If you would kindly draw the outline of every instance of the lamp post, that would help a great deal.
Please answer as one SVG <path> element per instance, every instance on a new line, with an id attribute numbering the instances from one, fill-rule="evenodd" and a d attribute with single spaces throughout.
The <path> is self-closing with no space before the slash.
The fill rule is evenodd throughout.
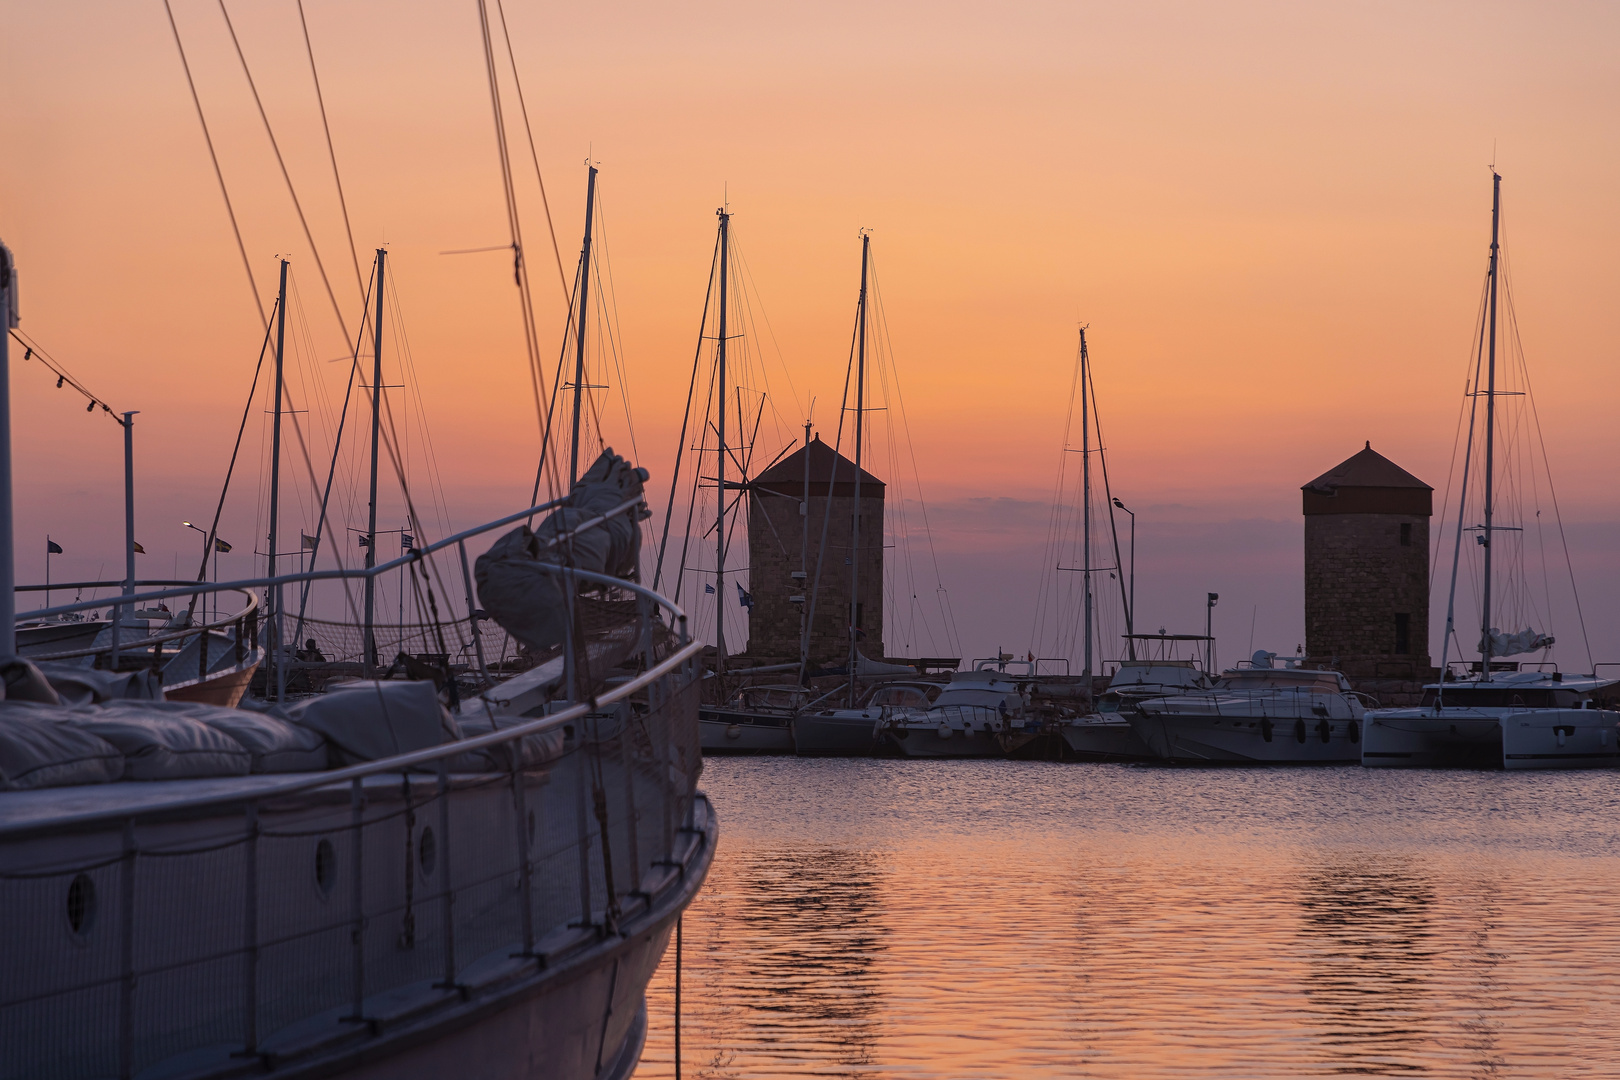
<path id="1" fill-rule="evenodd" d="M 1212 676 L 1214 671 L 1213 658 L 1212 614 L 1214 606 L 1218 603 L 1219 597 L 1217 593 L 1208 593 L 1206 605 L 1206 656 L 1205 660 L 1206 674 Z"/>
<path id="2" fill-rule="evenodd" d="M 1117 497 L 1112 500 L 1114 506 L 1130 516 L 1130 568 L 1125 617 L 1128 637 L 1130 659 L 1135 660 L 1134 613 L 1134 580 L 1135 558 L 1134 552 L 1135 538 L 1135 514 L 1131 511 Z"/>
<path id="3" fill-rule="evenodd" d="M 204 548 L 205 564 L 209 554 L 209 532 L 188 521 L 182 521 L 184 526 L 203 535 L 204 539 Z M 214 553 L 214 584 L 218 583 L 217 549 Z M 214 615 L 207 620 L 213 622 L 213 618 L 217 618 L 217 596 L 215 596 L 216 603 L 214 609 Z"/>

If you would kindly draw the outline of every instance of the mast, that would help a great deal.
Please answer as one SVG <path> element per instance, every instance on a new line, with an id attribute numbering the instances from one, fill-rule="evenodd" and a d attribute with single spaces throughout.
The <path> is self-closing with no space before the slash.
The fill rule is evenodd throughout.
<path id="1" fill-rule="evenodd" d="M 722 208 L 718 211 L 720 238 L 720 257 L 719 266 L 720 282 L 717 361 L 718 450 L 717 457 L 717 515 L 716 519 L 717 553 L 715 595 L 716 651 L 715 673 L 718 677 L 724 673 L 726 655 L 723 626 L 725 554 L 726 549 L 725 512 L 725 465 L 726 455 L 725 430 L 728 278 L 729 242 L 729 212 Z"/>
<path id="2" fill-rule="evenodd" d="M 867 285 L 869 257 L 869 235 L 863 232 L 860 292 L 858 304 L 857 353 L 857 387 L 851 557 L 849 625 L 849 673 L 848 706 L 854 707 L 856 674 L 858 657 L 859 605 L 858 597 L 860 542 L 861 482 L 863 447 L 864 393 L 866 346 Z"/>
<path id="3" fill-rule="evenodd" d="M 1492 235 L 1489 266 L 1488 365 L 1483 527 L 1484 548 L 1481 652 L 1482 656 L 1481 678 L 1487 682 L 1490 678 L 1490 663 L 1493 643 L 1490 634 L 1491 622 L 1493 529 L 1494 405 L 1496 370 L 1500 187 L 1501 177 L 1493 172 Z"/>
<path id="4" fill-rule="evenodd" d="M 376 290 L 376 311 L 374 319 L 374 365 L 372 391 L 372 428 L 370 464 L 368 526 L 366 540 L 365 569 L 375 567 L 376 559 L 377 497 L 380 426 L 380 400 L 382 388 L 382 339 L 386 249 L 378 248 L 377 253 Z M 374 625 L 375 599 L 375 580 L 368 575 L 364 589 L 364 663 L 366 675 L 373 676 L 378 663 Z"/>
<path id="5" fill-rule="evenodd" d="M 811 420 L 805 419 L 804 446 L 803 495 L 800 508 L 802 535 L 801 542 L 801 562 L 797 583 L 800 589 L 808 587 L 808 549 L 810 481 L 810 462 Z M 801 616 L 801 644 L 799 670 L 799 683 L 804 684 L 808 661 L 808 597 L 801 595 L 799 609 Z"/>
<path id="6" fill-rule="evenodd" d="M 584 236 L 579 268 L 579 300 L 576 337 L 576 356 L 570 466 L 570 491 L 577 481 L 582 397 L 584 386 L 584 370 L 587 306 L 594 204 L 594 188 L 598 169 L 594 165 L 589 166 Z M 722 327 L 722 357 L 724 331 Z"/>
<path id="7" fill-rule="evenodd" d="M 279 295 L 277 307 L 277 334 L 275 360 L 274 417 L 273 422 L 267 577 L 276 577 L 278 530 L 280 446 L 284 388 L 283 375 L 284 371 L 285 315 L 288 260 L 282 258 L 280 262 Z M 276 584 L 273 588 L 273 624 L 271 634 L 277 690 L 276 700 L 281 700 L 284 681 L 282 626 L 282 587 Z M 199 638 L 199 648 L 206 650 L 205 635 Z M 126 438 L 130 431 L 126 425 Z"/>
<path id="8" fill-rule="evenodd" d="M 1081 401 L 1082 405 L 1082 464 L 1083 572 L 1084 652 L 1083 673 L 1087 700 L 1091 695 L 1091 681 L 1093 666 L 1092 571 L 1091 562 L 1090 505 L 1089 386 L 1089 360 L 1086 339 L 1086 327 L 1082 326 L 1080 330 Z"/>
<path id="9" fill-rule="evenodd" d="M 15 656 L 15 570 L 14 566 L 9 381 L 9 342 L 11 329 L 18 326 L 17 274 L 10 250 L 0 242 L 0 657 Z"/>

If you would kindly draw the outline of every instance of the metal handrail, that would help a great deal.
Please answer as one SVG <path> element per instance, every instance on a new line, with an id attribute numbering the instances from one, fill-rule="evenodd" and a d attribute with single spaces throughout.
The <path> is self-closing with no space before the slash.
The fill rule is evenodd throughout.
<path id="1" fill-rule="evenodd" d="M 193 810 L 289 795 L 385 773 L 400 773 L 424 764 L 513 741 L 554 729 L 631 696 L 701 656 L 702 642 L 688 639 L 669 657 L 630 680 L 552 714 L 486 734 L 370 762 L 256 787 L 250 792 L 218 792 L 206 795 L 183 796 L 143 806 L 136 813 L 125 807 L 74 816 L 75 826 L 91 822 L 122 821 L 182 810 Z M 606 575 L 554 566 L 565 574 L 595 582 L 623 586 L 672 612 L 685 639 L 686 613 L 676 605 L 643 586 Z M 10 826 L 0 821 L 0 834 L 37 830 L 38 822 Z"/>
<path id="2" fill-rule="evenodd" d="M 130 652 L 176 639 L 193 637 L 202 632 L 224 628 L 255 616 L 259 606 L 259 598 L 250 589 L 222 587 L 220 591 L 238 591 L 248 598 L 248 604 L 241 610 L 223 618 L 204 623 L 194 623 L 152 634 L 120 640 L 118 646 L 119 651 Z M 32 661 L 49 661 L 101 654 L 112 650 L 112 644 L 102 645 L 45 654 L 37 654 L 27 657 Z"/>
<path id="3" fill-rule="evenodd" d="M 461 544 L 470 538 L 563 505 L 567 499 L 553 500 L 456 534 L 396 559 L 370 568 L 307 571 L 274 577 L 245 579 L 221 583 L 194 582 L 184 587 L 81 602 L 34 610 L 21 617 L 34 618 L 104 607 L 127 607 L 141 602 L 222 591 L 269 587 L 307 581 L 364 579 L 404 566 L 452 545 Z M 542 542 L 545 547 L 554 547 L 583 531 L 644 505 L 644 498 L 638 496 L 581 523 L 570 530 Z M 619 578 L 603 578 L 608 584 L 629 585 Z M 587 572 L 558 567 L 585 577 Z"/>

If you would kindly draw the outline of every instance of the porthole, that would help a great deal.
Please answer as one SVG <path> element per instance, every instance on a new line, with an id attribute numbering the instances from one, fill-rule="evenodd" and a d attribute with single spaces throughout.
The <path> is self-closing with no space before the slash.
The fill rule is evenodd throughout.
<path id="1" fill-rule="evenodd" d="M 337 868 L 335 850 L 330 840 L 323 838 L 318 842 L 315 853 L 315 885 L 322 896 L 329 896 L 335 887 Z"/>
<path id="2" fill-rule="evenodd" d="M 68 887 L 66 899 L 66 914 L 69 927 L 72 933 L 81 937 L 87 935 L 94 924 L 96 912 L 96 897 L 94 884 L 91 878 L 81 872 L 73 878 Z"/>
<path id="3" fill-rule="evenodd" d="M 435 872 L 437 855 L 435 835 L 431 827 L 425 827 L 422 831 L 417 843 L 419 866 L 424 877 L 429 877 Z"/>

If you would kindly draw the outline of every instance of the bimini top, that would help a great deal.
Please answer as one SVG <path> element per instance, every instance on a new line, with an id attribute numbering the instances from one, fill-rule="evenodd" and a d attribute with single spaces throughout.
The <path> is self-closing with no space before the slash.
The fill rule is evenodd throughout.
<path id="1" fill-rule="evenodd" d="M 1371 448 L 1369 440 L 1364 449 L 1302 487 L 1304 515 L 1347 514 L 1402 514 L 1420 516 L 1432 516 L 1432 488 Z"/>

